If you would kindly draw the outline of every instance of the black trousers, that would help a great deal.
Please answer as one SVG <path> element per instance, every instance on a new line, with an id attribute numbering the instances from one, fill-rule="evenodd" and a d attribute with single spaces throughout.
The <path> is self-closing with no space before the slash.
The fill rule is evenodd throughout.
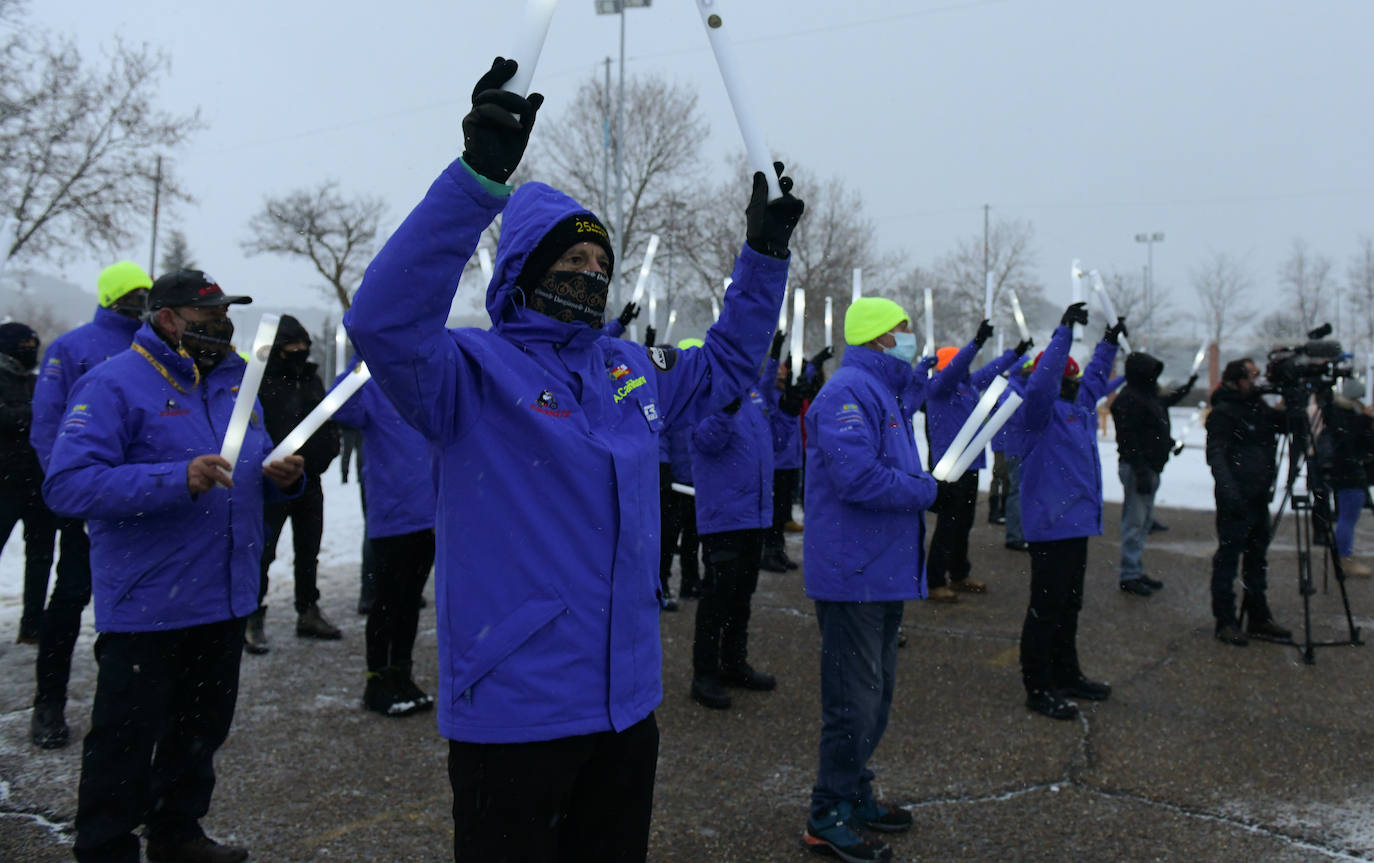
<path id="1" fill-rule="evenodd" d="M 969 534 L 975 519 L 978 482 L 978 472 L 970 470 L 954 483 L 938 482 L 936 507 L 938 515 L 927 559 L 927 587 L 947 586 L 949 580 L 961 581 L 969 577 L 971 569 L 968 553 Z"/>
<path id="2" fill-rule="evenodd" d="M 698 556 L 699 538 L 696 531 L 695 501 L 693 497 L 673 490 L 670 466 L 660 462 L 660 583 L 665 595 L 669 590 L 673 554 L 679 555 L 680 569 L 680 594 L 695 593 L 700 583 Z"/>
<path id="3" fill-rule="evenodd" d="M 381 671 L 389 666 L 410 667 L 417 630 L 421 596 L 435 559 L 435 531 L 429 529 L 413 533 L 370 540 L 375 566 L 376 597 L 366 625 L 366 662 L 369 671 Z"/>
<path id="4" fill-rule="evenodd" d="M 129 633 L 101 633 L 94 648 L 99 666 L 91 729 L 84 741 L 76 820 L 75 859 L 105 863 L 138 863 L 139 843 L 133 832 L 139 824 L 147 824 L 146 838 L 160 844 L 177 844 L 201 835 L 199 821 L 208 811 L 215 781 L 212 757 L 228 736 L 237 699 L 244 622 L 243 618 L 175 630 Z"/>
<path id="5" fill-rule="evenodd" d="M 0 488 L 0 549 L 4 545 L 17 522 L 22 521 L 25 553 L 24 581 L 20 627 L 20 636 L 28 638 L 39 638 L 48 584 L 54 558 L 54 542 L 58 525 L 57 516 L 44 504 L 39 487 L 26 488 Z"/>
<path id="6" fill-rule="evenodd" d="M 607 732 L 528 743 L 484 744 L 450 741 L 449 775 L 454 797 L 454 860 L 458 863 L 551 863 L 555 861 L 604 861 L 608 863 L 640 863 L 646 859 L 660 731 L 652 714 L 621 732 Z"/>
<path id="7" fill-rule="evenodd" d="M 773 506 L 772 523 L 766 533 L 764 545 L 769 549 L 782 549 L 784 545 L 785 524 L 792 520 L 792 505 L 801 469 L 776 469 L 773 475 Z"/>
<path id="8" fill-rule="evenodd" d="M 271 563 L 275 560 L 277 545 L 288 517 L 292 522 L 294 559 L 295 609 L 299 614 L 318 601 L 320 595 L 317 586 L 318 556 L 322 539 L 324 503 L 322 488 L 319 477 L 309 477 L 304 492 L 297 498 L 289 501 L 269 503 L 263 507 L 266 530 L 261 566 L 260 589 L 260 605 L 267 594 L 269 582 L 268 573 Z"/>
<path id="9" fill-rule="evenodd" d="M 1078 618 L 1081 610 L 1087 557 L 1087 537 L 1079 537 L 1043 542 L 1029 542 L 1031 562 L 1030 597 L 1020 642 L 1020 657 L 1024 684 L 1027 690 L 1055 688 L 1057 682 L 1069 682 L 1081 674 L 1076 647 Z"/>
<path id="10" fill-rule="evenodd" d="M 1270 619 L 1266 596 L 1267 582 L 1267 548 L 1271 540 L 1268 501 L 1261 497 L 1236 507 L 1217 506 L 1215 518 L 1219 544 L 1212 560 L 1212 610 L 1218 626 L 1237 623 L 1236 602 L 1233 583 L 1243 556 L 1242 580 L 1245 590 L 1245 610 L 1253 617 L 1261 621 Z"/>
<path id="11" fill-rule="evenodd" d="M 693 653 L 694 676 L 701 677 L 740 669 L 747 663 L 747 637 L 751 598 L 757 586 L 762 549 L 762 529 L 749 529 L 701 535 L 706 570 L 702 594 L 696 613 Z"/>
<path id="12" fill-rule="evenodd" d="M 82 615 L 91 598 L 90 544 L 84 521 L 73 519 L 60 519 L 59 557 L 56 569 L 56 581 L 43 616 L 36 666 L 36 686 L 35 705 L 48 704 L 65 705 L 73 651 L 79 635 Z"/>

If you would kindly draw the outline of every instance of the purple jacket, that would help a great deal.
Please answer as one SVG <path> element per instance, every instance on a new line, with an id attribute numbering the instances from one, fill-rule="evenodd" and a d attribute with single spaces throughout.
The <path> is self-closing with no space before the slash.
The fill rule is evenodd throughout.
<path id="1" fill-rule="evenodd" d="M 945 368 L 935 373 L 926 390 L 925 410 L 927 419 L 927 433 L 932 465 L 938 463 L 975 407 L 983 392 L 994 379 L 1020 358 L 1013 350 L 1009 349 L 1000 356 L 970 374 L 970 366 L 979 348 L 974 340 L 961 349 Z M 969 467 L 970 472 L 980 470 L 986 466 L 985 454 L 979 453 Z"/>
<path id="2" fill-rule="evenodd" d="M 733 414 L 717 412 L 699 422 L 691 433 L 692 475 L 694 479 L 697 531 L 699 535 L 738 530 L 768 528 L 772 522 L 773 453 L 771 432 L 765 412 L 765 402 L 757 388 L 752 388 L 742 397 L 740 408 Z"/>

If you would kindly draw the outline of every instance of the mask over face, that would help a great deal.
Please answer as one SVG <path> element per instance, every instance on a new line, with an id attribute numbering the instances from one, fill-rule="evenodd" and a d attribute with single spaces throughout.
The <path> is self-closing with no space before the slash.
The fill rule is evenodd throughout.
<path id="1" fill-rule="evenodd" d="M 896 357 L 907 363 L 913 362 L 917 353 L 917 342 L 916 335 L 912 333 L 894 331 L 890 333 L 895 340 L 895 345 L 883 349 L 885 354 Z"/>
<path id="2" fill-rule="evenodd" d="M 37 365 L 38 359 L 38 345 L 33 342 L 26 342 L 19 345 L 11 352 L 10 356 L 26 371 L 31 370 Z"/>
<path id="3" fill-rule="evenodd" d="M 222 318 L 204 322 L 186 321 L 186 328 L 182 338 L 183 347 L 192 356 L 203 371 L 215 367 L 230 351 L 235 326 L 229 318 Z"/>
<path id="4" fill-rule="evenodd" d="M 605 274 L 589 272 L 550 271 L 544 275 L 527 296 L 527 308 L 566 323 L 583 322 L 593 328 L 603 327 L 606 303 L 609 290 L 609 279 Z"/>
<path id="5" fill-rule="evenodd" d="M 300 377 L 304 375 L 309 361 L 309 351 L 305 350 L 280 351 L 273 355 L 271 365 L 272 371 L 290 377 Z"/>
<path id="6" fill-rule="evenodd" d="M 1080 388 L 1081 379 L 1075 378 L 1066 378 L 1061 379 L 1060 397 L 1065 400 L 1071 402 L 1075 402 Z"/>

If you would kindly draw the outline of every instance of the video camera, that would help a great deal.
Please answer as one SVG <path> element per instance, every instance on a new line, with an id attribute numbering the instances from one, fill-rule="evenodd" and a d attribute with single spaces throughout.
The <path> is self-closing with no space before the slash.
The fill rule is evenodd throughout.
<path id="1" fill-rule="evenodd" d="M 1267 384 L 1261 391 L 1283 395 L 1290 403 L 1294 401 L 1287 396 L 1295 391 L 1316 392 L 1330 389 L 1338 378 L 1350 376 L 1353 370 L 1350 359 L 1338 341 L 1326 338 L 1332 331 L 1332 325 L 1327 323 L 1308 332 L 1308 341 L 1302 345 L 1277 347 L 1269 352 L 1266 373 Z"/>

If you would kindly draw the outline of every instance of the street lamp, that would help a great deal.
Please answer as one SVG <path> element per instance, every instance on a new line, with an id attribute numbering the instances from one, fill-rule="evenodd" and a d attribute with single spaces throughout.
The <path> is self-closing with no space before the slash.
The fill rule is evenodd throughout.
<path id="1" fill-rule="evenodd" d="M 1153 295 L 1153 244 L 1157 242 L 1163 242 L 1165 238 L 1164 232 L 1155 232 L 1151 233 L 1137 233 L 1134 238 L 1137 243 L 1147 243 L 1147 263 L 1145 276 L 1144 293 L 1145 319 L 1152 319 L 1153 315 L 1152 299 Z M 1148 332 L 1144 332 L 1142 340 L 1145 346 L 1149 346 Z"/>
<path id="2" fill-rule="evenodd" d="M 652 0 L 595 0 L 595 8 L 598 15 L 616 14 L 620 15 L 619 78 L 615 124 L 613 137 L 616 184 L 616 207 L 617 259 L 623 260 L 625 252 L 624 211 L 623 200 L 623 179 L 621 163 L 621 139 L 623 122 L 625 63 L 625 9 L 631 7 L 649 7 Z M 614 286 L 613 304 L 618 304 L 620 300 L 619 281 Z"/>

